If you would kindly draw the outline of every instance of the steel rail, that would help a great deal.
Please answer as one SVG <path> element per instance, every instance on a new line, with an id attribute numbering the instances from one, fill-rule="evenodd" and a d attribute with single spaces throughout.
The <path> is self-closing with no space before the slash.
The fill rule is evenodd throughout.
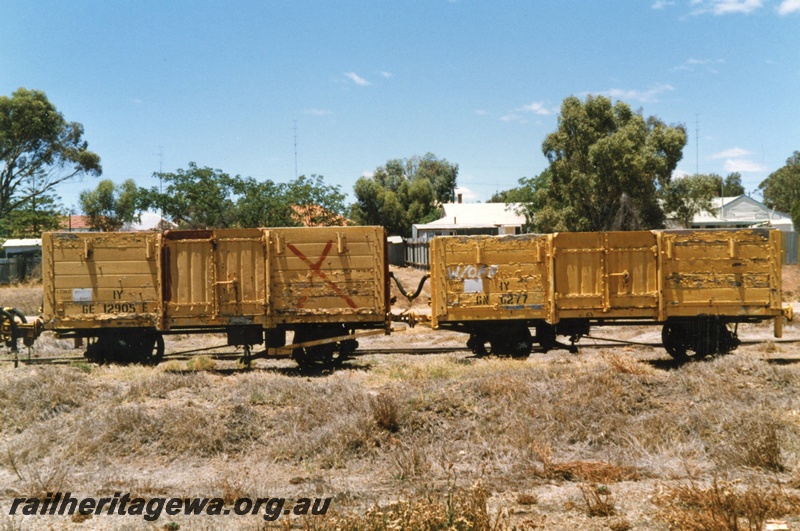
<path id="1" fill-rule="evenodd" d="M 410 347 L 390 348 L 371 348 L 359 349 L 347 357 L 352 358 L 374 355 L 394 355 L 398 354 L 415 355 L 428 355 L 472 352 L 468 347 Z M 597 342 L 593 343 L 575 343 L 579 349 L 588 349 L 607 348 L 619 345 L 641 346 L 659 348 L 664 346 L 660 343 L 648 343 L 584 335 L 582 339 L 590 339 Z M 82 354 L 77 356 L 68 356 L 41 358 L 26 357 L 22 356 L 0 359 L 0 363 L 41 364 L 61 364 L 85 362 L 90 364 Z M 193 358 L 192 354 L 225 348 L 231 345 L 221 344 L 215 346 L 171 352 L 164 354 L 164 360 L 187 360 Z M 780 339 L 748 339 L 740 341 L 742 345 L 752 345 L 765 343 L 784 344 L 800 343 L 800 338 L 782 338 Z M 238 359 L 243 357 L 243 352 L 224 352 L 214 354 L 210 357 L 220 360 Z M 262 352 L 252 354 L 254 359 L 264 359 L 268 360 L 289 359 L 290 355 L 272 354 L 266 354 Z M 794 358 L 761 358 L 767 361 L 774 361 L 779 359 L 794 360 Z"/>

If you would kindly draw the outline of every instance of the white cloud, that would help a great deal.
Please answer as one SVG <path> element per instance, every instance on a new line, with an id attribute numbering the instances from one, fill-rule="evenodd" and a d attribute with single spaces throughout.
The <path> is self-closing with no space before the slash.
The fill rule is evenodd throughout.
<path id="1" fill-rule="evenodd" d="M 749 14 L 763 7 L 763 0 L 702 0 L 700 1 L 694 1 L 690 4 L 697 6 L 692 12 L 693 15 L 697 15 L 709 13 L 716 15 L 739 14 Z"/>
<path id="2" fill-rule="evenodd" d="M 545 107 L 543 103 L 539 102 L 535 102 L 524 106 L 520 109 L 521 111 L 530 112 L 540 115 L 551 115 L 553 112 Z"/>
<path id="3" fill-rule="evenodd" d="M 361 177 L 370 178 L 374 177 L 374 171 L 364 171 L 361 175 Z"/>
<path id="4" fill-rule="evenodd" d="M 674 1 L 666 0 L 656 0 L 651 6 L 652 9 L 659 10 L 665 9 L 666 7 L 674 5 L 675 3 Z"/>
<path id="5" fill-rule="evenodd" d="M 783 16 L 793 13 L 800 12 L 800 0 L 783 0 L 778 8 L 778 13 Z"/>
<path id="6" fill-rule="evenodd" d="M 460 186 L 460 187 L 455 188 L 456 198 L 460 193 L 463 200 L 472 200 L 477 199 L 478 195 L 467 187 Z"/>
<path id="7" fill-rule="evenodd" d="M 708 72 L 715 73 L 719 72 L 712 66 L 726 62 L 722 59 L 704 59 L 690 58 L 680 65 L 671 69 L 674 71 L 693 71 L 699 68 L 705 68 Z"/>
<path id="8" fill-rule="evenodd" d="M 602 93 L 611 97 L 627 101 L 631 100 L 645 103 L 658 101 L 658 95 L 667 92 L 676 90 L 671 85 L 665 84 L 661 84 L 647 90 L 642 91 L 638 90 L 622 89 L 611 89 Z"/>
<path id="9" fill-rule="evenodd" d="M 357 85 L 362 86 L 366 86 L 370 85 L 370 82 L 353 72 L 346 72 L 344 75 L 353 82 Z"/>
<path id="10" fill-rule="evenodd" d="M 713 11 L 715 15 L 720 15 L 734 13 L 741 13 L 748 14 L 764 6 L 761 0 L 721 0 L 715 3 Z"/>
<path id="11" fill-rule="evenodd" d="M 516 122 L 525 124 L 529 122 L 525 115 L 531 113 L 538 115 L 547 116 L 554 114 L 557 110 L 547 108 L 543 102 L 534 102 L 533 103 L 527 104 L 513 110 L 500 117 L 500 121 L 507 122 Z M 476 113 L 481 115 L 490 114 L 485 111 L 476 111 Z"/>
<path id="12" fill-rule="evenodd" d="M 380 71 L 379 73 L 382 77 L 387 79 L 393 77 L 393 75 L 391 72 L 385 71 Z"/>
<path id="13" fill-rule="evenodd" d="M 729 159 L 725 161 L 724 167 L 727 172 L 763 172 L 767 170 L 765 166 L 746 159 Z"/>
<path id="14" fill-rule="evenodd" d="M 676 168 L 673 172 L 671 176 L 674 179 L 678 179 L 683 178 L 689 175 L 691 175 L 687 172 Z"/>
<path id="15" fill-rule="evenodd" d="M 500 117 L 500 121 L 507 122 L 511 122 L 528 123 L 523 117 L 518 114 L 512 112 L 504 115 Z"/>
<path id="16" fill-rule="evenodd" d="M 766 167 L 761 164 L 754 162 L 747 157 L 753 153 L 740 147 L 735 147 L 711 155 L 710 159 L 724 159 L 724 169 L 728 172 L 761 172 L 766 171 Z"/>
<path id="17" fill-rule="evenodd" d="M 316 116 L 326 116 L 331 114 L 331 110 L 321 109 L 315 109 L 311 108 L 313 109 L 304 109 L 302 112 L 307 115 Z"/>
<path id="18" fill-rule="evenodd" d="M 736 158 L 740 158 L 751 154 L 751 152 L 744 149 L 737 147 L 735 147 L 730 149 L 711 155 L 712 160 L 713 159 Z"/>

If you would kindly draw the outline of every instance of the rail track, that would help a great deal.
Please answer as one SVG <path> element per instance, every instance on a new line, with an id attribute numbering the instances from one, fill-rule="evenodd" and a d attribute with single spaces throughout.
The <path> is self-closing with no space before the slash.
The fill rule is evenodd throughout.
<path id="1" fill-rule="evenodd" d="M 444 346 L 442 347 L 414 347 L 364 348 L 356 350 L 348 359 L 375 355 L 396 355 L 400 354 L 417 356 L 457 353 L 471 354 L 471 349 L 464 347 Z M 234 350 L 227 344 L 165 353 L 163 362 L 189 360 L 200 355 L 205 355 L 215 360 L 238 360 L 244 358 L 241 349 Z M 585 336 L 581 341 L 575 344 L 579 351 L 628 346 L 640 347 L 663 348 L 663 344 L 659 342 L 646 342 L 625 340 L 605 337 Z M 0 363 L 12 363 L 16 365 L 35 365 L 88 363 L 83 355 L 47 357 L 34 357 L 21 351 L 17 356 L 9 355 L 0 356 Z M 278 349 L 269 349 L 273 352 L 264 351 L 253 353 L 252 360 L 260 359 L 273 360 L 291 359 L 291 353 L 280 353 Z M 754 345 L 769 342 L 775 344 L 791 344 L 800 343 L 800 338 L 767 339 L 746 339 L 741 341 L 741 345 Z M 771 363 L 787 364 L 800 362 L 800 354 L 796 357 L 770 357 L 762 359 Z M 653 360 L 648 357 L 645 361 L 668 362 L 673 365 L 675 360 L 665 355 L 663 360 Z"/>

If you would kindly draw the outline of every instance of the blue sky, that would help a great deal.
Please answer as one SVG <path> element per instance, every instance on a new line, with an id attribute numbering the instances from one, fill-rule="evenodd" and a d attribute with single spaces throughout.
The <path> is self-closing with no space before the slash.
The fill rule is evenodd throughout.
<path id="1" fill-rule="evenodd" d="M 538 175 L 547 165 L 540 143 L 556 128 L 559 105 L 567 96 L 606 95 L 672 124 L 685 124 L 690 137 L 677 173 L 740 173 L 749 192 L 800 147 L 800 0 L 483 1 L 463 0 L 355 1 L 35 1 L 0 0 L 0 94 L 8 96 L 19 87 L 42 90 L 68 120 L 83 123 L 90 148 L 102 157 L 103 177 L 118 181 L 133 178 L 142 186 L 157 185 L 152 172 L 186 168 L 190 161 L 244 176 L 287 182 L 297 175 L 319 174 L 351 196 L 356 179 L 393 159 L 431 153 L 459 165 L 459 183 L 469 201 L 485 201 L 496 191 L 515 187 L 519 178 Z M 66 206 L 77 205 L 79 191 L 97 186 L 96 179 L 86 178 L 58 189 Z"/>

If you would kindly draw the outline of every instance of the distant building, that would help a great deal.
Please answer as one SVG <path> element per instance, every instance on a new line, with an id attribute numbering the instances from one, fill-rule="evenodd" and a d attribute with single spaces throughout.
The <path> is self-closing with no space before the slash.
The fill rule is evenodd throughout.
<path id="1" fill-rule="evenodd" d="M 518 203 L 449 203 L 441 205 L 445 213 L 442 218 L 430 223 L 412 225 L 412 240 L 428 241 L 437 236 L 454 235 L 474 235 L 478 234 L 495 235 L 520 234 L 526 220 L 524 215 L 517 214 L 517 210 L 522 206 Z"/>
<path id="2" fill-rule="evenodd" d="M 300 223 L 305 227 L 326 226 L 333 225 L 348 226 L 351 222 L 346 218 L 338 214 L 331 212 L 320 205 L 311 204 L 309 205 L 291 205 L 292 212 L 291 217 L 296 221 Z"/>
<path id="3" fill-rule="evenodd" d="M 41 238 L 25 238 L 23 239 L 9 239 L 4 242 L 1 247 L 5 253 L 6 257 L 10 258 L 15 256 L 24 255 L 30 255 L 41 254 L 42 242 Z"/>
<path id="4" fill-rule="evenodd" d="M 123 226 L 122 231 L 154 231 L 173 230 L 177 228 L 177 224 L 164 218 L 157 212 L 146 211 L 142 213 L 139 222 Z"/>
<path id="5" fill-rule="evenodd" d="M 10 282 L 20 282 L 32 278 L 41 278 L 41 258 L 42 240 L 38 238 L 27 238 L 23 239 L 8 239 L 0 247 L 0 254 L 4 254 L 5 258 L 0 258 L 0 284 L 6 284 Z"/>
<path id="6" fill-rule="evenodd" d="M 691 228 L 744 228 L 760 226 L 772 227 L 788 232 L 795 231 L 791 218 L 788 214 L 770 209 L 764 204 L 745 195 L 730 197 L 716 197 L 712 199 L 712 210 L 698 213 L 692 221 Z M 673 221 L 669 223 L 670 228 L 680 228 L 679 224 Z"/>
<path id="7" fill-rule="evenodd" d="M 90 225 L 88 216 L 80 215 L 70 215 L 62 217 L 60 224 L 60 230 L 70 232 L 89 232 L 93 230 Z"/>

